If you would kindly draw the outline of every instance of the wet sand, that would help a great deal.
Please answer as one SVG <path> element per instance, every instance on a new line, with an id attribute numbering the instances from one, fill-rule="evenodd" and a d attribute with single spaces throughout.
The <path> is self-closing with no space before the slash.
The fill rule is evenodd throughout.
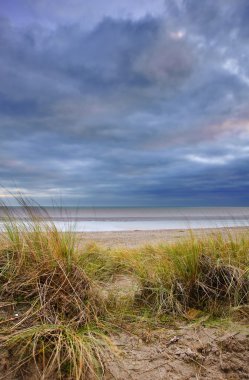
<path id="1" fill-rule="evenodd" d="M 178 229 L 170 230 L 152 230 L 148 231 L 142 230 L 127 231 L 95 232 L 85 232 L 79 233 L 80 239 L 82 243 L 95 242 L 106 247 L 134 247 L 149 244 L 169 243 L 173 243 L 181 239 L 189 237 L 191 233 L 198 237 L 202 237 L 219 233 L 221 233 L 225 236 L 227 236 L 229 232 L 233 236 L 239 235 L 248 232 L 249 228 L 243 227 L 236 227 L 232 228 L 214 228 L 187 230 Z"/>

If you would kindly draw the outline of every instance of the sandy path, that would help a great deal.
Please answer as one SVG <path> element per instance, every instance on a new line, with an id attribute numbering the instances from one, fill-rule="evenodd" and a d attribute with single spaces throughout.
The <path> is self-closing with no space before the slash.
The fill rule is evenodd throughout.
<path id="1" fill-rule="evenodd" d="M 93 241 L 101 245 L 109 247 L 133 247 L 146 244 L 154 244 L 166 242 L 175 242 L 190 235 L 190 230 L 173 229 L 175 230 L 155 230 L 143 231 L 139 230 L 129 231 L 122 231 L 100 232 L 85 232 L 79 233 L 80 239 L 82 243 L 85 243 Z M 217 228 L 215 229 L 197 229 L 191 231 L 198 237 L 205 236 L 213 234 L 220 232 L 226 236 L 228 229 L 224 228 Z M 229 230 L 234 236 L 243 233 L 248 232 L 248 228 L 229 228 Z"/>
<path id="2" fill-rule="evenodd" d="M 140 331 L 140 337 L 123 333 L 115 337 L 116 344 L 121 350 L 120 358 L 108 358 L 106 365 L 107 369 L 106 373 L 105 380 L 152 380 L 244 380 L 249 379 L 249 340 L 247 327 L 234 324 L 233 328 L 226 331 L 221 328 L 209 328 L 202 326 L 191 326 L 181 327 L 177 329 L 163 329 L 156 331 Z"/>

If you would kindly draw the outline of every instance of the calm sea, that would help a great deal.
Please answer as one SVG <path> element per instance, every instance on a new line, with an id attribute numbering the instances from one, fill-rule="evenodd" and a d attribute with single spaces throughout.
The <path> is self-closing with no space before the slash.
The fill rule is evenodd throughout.
<path id="1" fill-rule="evenodd" d="M 232 207 L 188 208 L 67 208 L 46 208 L 43 216 L 52 220 L 60 230 L 64 230 L 72 228 L 76 231 L 111 231 L 134 230 L 180 229 L 199 228 L 236 227 L 241 227 L 249 226 L 249 207 Z M 18 219 L 24 218 L 25 216 L 20 208 L 11 208 Z M 0 208 L 0 218 L 3 217 L 3 210 Z M 34 207 L 33 211 L 38 212 Z"/>

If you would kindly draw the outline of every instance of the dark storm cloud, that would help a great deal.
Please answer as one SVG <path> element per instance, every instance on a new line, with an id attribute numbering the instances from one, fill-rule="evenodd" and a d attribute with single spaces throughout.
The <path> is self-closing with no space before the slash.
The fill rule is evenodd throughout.
<path id="1" fill-rule="evenodd" d="M 216 1 L 166 1 L 163 12 L 159 1 L 152 6 L 144 0 L 147 12 L 141 14 L 137 7 L 127 3 L 125 17 L 121 16 L 116 2 L 90 16 L 87 25 L 84 21 L 88 14 L 80 2 L 75 0 L 73 11 L 64 0 L 58 13 L 51 9 L 50 16 L 40 2 L 25 2 L 25 11 L 15 2 L 11 6 L 4 5 L 0 22 L 0 172 L 1 184 L 9 188 L 17 188 L 35 195 L 44 203 L 48 202 L 47 197 L 63 196 L 67 203 L 102 204 L 172 205 L 249 204 L 247 193 L 249 179 L 246 169 L 249 158 L 249 49 L 247 45 L 249 8 L 245 0 Z"/>

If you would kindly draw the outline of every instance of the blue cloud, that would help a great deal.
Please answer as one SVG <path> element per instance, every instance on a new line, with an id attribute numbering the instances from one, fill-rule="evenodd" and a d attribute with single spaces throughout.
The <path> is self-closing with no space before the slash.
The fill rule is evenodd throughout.
<path id="1" fill-rule="evenodd" d="M 6 187 L 17 187 L 37 196 L 42 203 L 48 202 L 48 197 L 64 196 L 68 203 L 77 203 L 105 205 L 212 205 L 249 205 L 249 197 L 246 190 L 248 185 L 249 131 L 249 59 L 247 39 L 248 31 L 248 5 L 245 0 L 222 2 L 204 1 L 200 4 L 192 0 L 182 2 L 166 1 L 163 13 L 158 1 L 152 9 L 145 0 L 149 11 L 142 14 L 129 2 L 130 15 L 120 16 L 114 3 L 98 17 L 93 16 L 86 28 L 80 20 L 75 9 L 83 16 L 85 10 L 75 1 L 75 8 L 67 19 L 67 2 L 61 2 L 61 16 L 49 15 L 35 2 L 20 13 L 19 5 L 14 1 L 11 14 L 9 6 L 5 6 L 0 23 L 1 56 L 0 61 L 0 182 Z"/>

